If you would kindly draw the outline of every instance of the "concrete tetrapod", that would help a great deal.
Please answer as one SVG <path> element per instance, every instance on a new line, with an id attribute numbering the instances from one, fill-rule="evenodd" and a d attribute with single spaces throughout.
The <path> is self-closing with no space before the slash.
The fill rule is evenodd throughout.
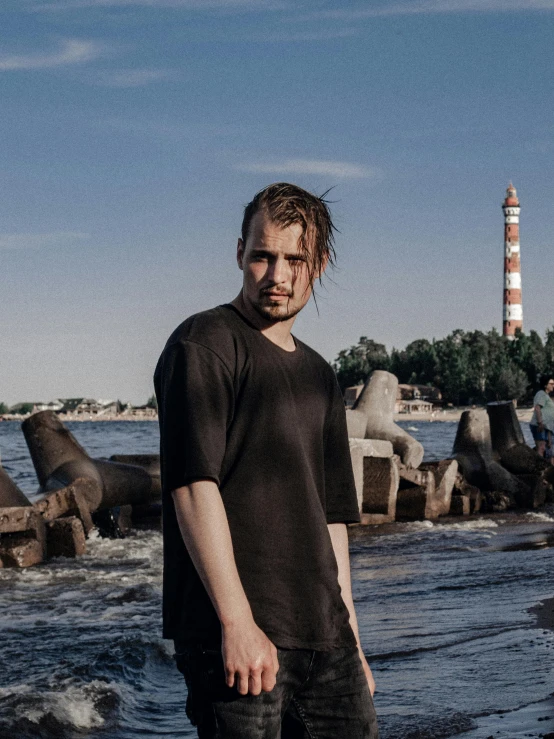
<path id="1" fill-rule="evenodd" d="M 14 507 L 31 506 L 31 503 L 24 494 L 1 466 L 0 467 L 0 508 L 7 507 Z"/>
<path id="2" fill-rule="evenodd" d="M 42 490 L 47 492 L 66 487 L 79 478 L 88 478 L 96 483 L 87 487 L 84 492 L 90 511 L 131 504 L 146 504 L 159 499 L 161 492 L 159 480 L 148 473 L 143 467 L 104 460 L 91 459 L 85 451 L 52 411 L 42 411 L 31 416 L 23 422 L 22 427 Z"/>
<path id="3" fill-rule="evenodd" d="M 44 522 L 25 495 L 11 479 L 2 467 L 0 467 L 0 567 L 25 567 L 42 562 L 45 553 L 46 539 Z"/>
<path id="4" fill-rule="evenodd" d="M 40 514 L 30 505 L 0 508 L 0 567 L 27 567 L 42 562 L 46 552 L 46 535 L 45 524 Z"/>
<path id="5" fill-rule="evenodd" d="M 417 468 L 422 461 L 424 453 L 423 446 L 393 421 L 393 417 L 397 394 L 398 380 L 394 374 L 380 370 L 376 370 L 370 376 L 366 382 L 362 391 L 352 409 L 346 413 L 347 417 L 348 435 L 352 437 L 387 440 L 392 443 L 395 454 L 399 455 L 403 464 L 407 467 Z"/>
<path id="6" fill-rule="evenodd" d="M 516 498 L 527 492 L 528 487 L 493 459 L 493 455 L 488 414 L 483 410 L 469 410 L 462 413 L 458 427 L 453 449 L 453 455 L 457 461 L 465 479 L 471 484 L 482 490 L 495 491 L 506 493 L 514 503 Z"/>
<path id="7" fill-rule="evenodd" d="M 533 449 L 528 446 L 525 442 L 521 426 L 517 417 L 515 407 L 512 401 L 501 401 L 487 404 L 487 413 L 489 418 L 492 448 L 494 453 L 508 470 L 516 474 L 539 474 L 550 466 L 548 461 L 543 458 Z"/>

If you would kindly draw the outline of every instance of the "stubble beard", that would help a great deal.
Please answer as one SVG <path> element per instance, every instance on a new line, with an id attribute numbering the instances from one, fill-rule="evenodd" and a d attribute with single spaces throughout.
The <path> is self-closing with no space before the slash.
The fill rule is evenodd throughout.
<path id="1" fill-rule="evenodd" d="M 268 298 L 262 293 L 258 302 L 252 303 L 252 306 L 261 317 L 270 322 L 284 322 L 294 317 L 299 313 L 303 306 L 296 307 L 292 309 L 289 306 L 289 301 L 284 305 L 280 304 L 274 305 L 268 304 L 264 302 Z"/>

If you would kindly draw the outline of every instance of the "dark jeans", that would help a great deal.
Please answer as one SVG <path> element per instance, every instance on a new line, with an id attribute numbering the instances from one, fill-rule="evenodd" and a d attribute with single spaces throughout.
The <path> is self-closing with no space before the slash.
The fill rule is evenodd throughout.
<path id="1" fill-rule="evenodd" d="M 356 648 L 342 648 L 327 652 L 278 649 L 279 669 L 275 689 L 256 696 L 241 696 L 236 689 L 226 686 L 221 653 L 217 650 L 204 650 L 200 647 L 186 648 L 177 647 L 176 662 L 187 683 L 188 693 L 186 712 L 193 725 L 197 726 L 199 739 L 378 739 L 377 721 L 372 699 Z"/>

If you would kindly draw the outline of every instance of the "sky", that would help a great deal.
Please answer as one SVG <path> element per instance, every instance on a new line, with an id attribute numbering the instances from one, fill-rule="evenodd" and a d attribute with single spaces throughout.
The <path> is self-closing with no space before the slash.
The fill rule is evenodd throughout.
<path id="1" fill-rule="evenodd" d="M 9 403 L 84 396 L 144 403 L 153 391 L 152 372 L 168 335 L 187 316 L 233 299 L 242 285 L 234 255 L 244 206 L 258 190 L 273 181 L 291 181 L 318 194 L 330 188 L 337 233 L 338 267 L 319 291 L 318 308 L 312 303 L 299 316 L 293 332 L 330 360 L 365 336 L 397 349 L 418 338 L 441 338 L 455 329 L 501 329 L 503 270 L 503 197 L 511 179 L 520 195 L 524 329 L 543 332 L 554 324 L 552 210 L 554 147 L 554 0 L 18 0 L 2 0 L 0 7 L 0 210 L 0 400 Z"/>

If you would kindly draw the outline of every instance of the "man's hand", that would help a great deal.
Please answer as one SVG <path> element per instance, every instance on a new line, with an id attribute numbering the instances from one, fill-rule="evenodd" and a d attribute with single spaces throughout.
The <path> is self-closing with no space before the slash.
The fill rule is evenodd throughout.
<path id="1" fill-rule="evenodd" d="M 271 691 L 275 685 L 277 672 L 279 668 L 276 648 L 255 622 L 237 570 L 229 527 L 225 510 L 218 487 L 213 480 L 197 480 L 172 492 L 176 513 L 183 539 L 192 560 L 214 606 L 222 627 L 222 653 L 227 684 L 230 688 L 235 684 L 240 695 L 259 695 L 261 691 Z"/>
<path id="2" fill-rule="evenodd" d="M 371 696 L 373 697 L 375 690 L 375 681 L 368 663 L 364 654 L 360 648 L 359 652 L 362 665 L 368 684 Z"/>
<path id="3" fill-rule="evenodd" d="M 276 674 L 279 667 L 276 647 L 251 618 L 246 624 L 240 623 L 235 625 L 222 627 L 222 651 L 227 685 L 232 688 L 235 683 L 238 691 L 241 695 L 259 695 L 263 691 L 270 692 L 276 684 Z"/>

